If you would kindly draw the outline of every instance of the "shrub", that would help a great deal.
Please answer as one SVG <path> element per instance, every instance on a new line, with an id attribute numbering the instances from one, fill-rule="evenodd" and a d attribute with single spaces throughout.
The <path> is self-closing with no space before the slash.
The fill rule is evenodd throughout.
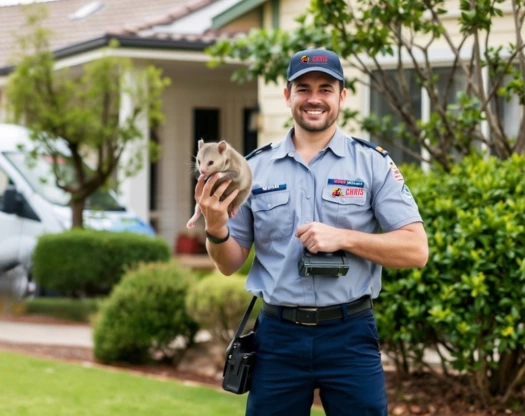
<path id="1" fill-rule="evenodd" d="M 80 299 L 58 298 L 51 297 L 49 298 L 35 298 L 28 301 L 24 304 L 24 314 L 42 315 L 60 319 L 64 319 L 69 320 L 88 323 L 90 319 L 98 310 L 101 300 L 97 299 Z"/>
<path id="2" fill-rule="evenodd" d="M 252 247 L 250 251 L 246 261 L 245 262 L 241 267 L 237 273 L 241 275 L 246 276 L 248 275 L 255 257 L 255 249 Z"/>
<path id="3" fill-rule="evenodd" d="M 142 262 L 168 261 L 171 256 L 168 244 L 161 238 L 153 238 L 145 235 L 88 230 L 73 230 L 58 234 L 49 234 L 41 236 L 38 241 L 33 257 L 33 273 L 36 282 L 47 289 L 54 289 L 67 296 L 82 294 L 90 296 L 109 293 L 114 285 L 119 282 L 124 272 Z"/>
<path id="4" fill-rule="evenodd" d="M 214 272 L 198 282 L 190 288 L 186 300 L 187 309 L 192 317 L 198 322 L 201 327 L 208 330 L 215 341 L 225 344 L 228 344 L 231 340 L 233 333 L 237 328 L 250 302 L 252 295 L 245 290 L 245 276 L 239 274 L 235 274 L 231 276 L 225 276 L 218 272 Z M 254 316 L 260 308 L 260 302 L 257 303 L 251 316 Z M 247 324 L 248 329 L 252 323 Z"/>
<path id="5" fill-rule="evenodd" d="M 498 396 L 505 403 L 512 395 L 514 390 L 524 378 L 525 368 L 525 242 L 523 237 L 525 232 L 525 157 L 514 156 L 508 160 L 468 158 L 447 173 L 437 171 L 416 180 L 421 173 L 408 170 L 404 174 L 419 205 L 429 239 L 430 255 L 428 264 L 424 270 L 388 270 L 384 277 L 384 288 L 380 303 L 380 320 L 390 334 L 383 332 L 389 342 L 409 350 L 419 351 L 423 344 L 436 346 L 440 352 L 446 351 L 450 357 L 449 361 L 453 368 L 470 374 L 478 394 L 487 402 Z"/>
<path id="6" fill-rule="evenodd" d="M 174 262 L 168 263 L 154 263 L 140 266 L 136 270 L 129 272 L 115 288 L 103 306 L 94 326 L 94 356 L 104 362 L 119 362 L 143 363 L 153 358 L 170 361 L 176 364 L 182 358 L 185 346 L 190 345 L 199 326 L 191 319 L 186 310 L 185 299 L 188 288 L 195 279 L 191 272 L 182 268 Z M 182 347 L 173 341 L 178 337 Z"/>

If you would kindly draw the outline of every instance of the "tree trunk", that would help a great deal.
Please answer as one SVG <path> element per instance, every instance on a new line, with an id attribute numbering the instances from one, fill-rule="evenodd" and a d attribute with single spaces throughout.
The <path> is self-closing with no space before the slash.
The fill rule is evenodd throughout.
<path id="1" fill-rule="evenodd" d="M 71 200 L 70 204 L 72 211 L 72 228 L 83 228 L 83 212 L 85 204 L 85 198 L 83 199 L 75 199 L 74 196 Z"/>

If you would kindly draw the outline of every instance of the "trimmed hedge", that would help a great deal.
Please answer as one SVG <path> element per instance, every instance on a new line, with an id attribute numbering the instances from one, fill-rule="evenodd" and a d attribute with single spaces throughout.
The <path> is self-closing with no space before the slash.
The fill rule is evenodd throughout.
<path id="1" fill-rule="evenodd" d="M 35 298 L 28 301 L 24 304 L 23 311 L 24 315 L 42 315 L 60 319 L 89 323 L 91 317 L 95 315 L 102 300 L 98 299 L 80 299 L 58 298 L 50 297 L 48 298 Z"/>
<path id="2" fill-rule="evenodd" d="M 442 360 L 458 371 L 470 373 L 477 394 L 487 403 L 497 397 L 504 403 L 511 398 L 525 369 L 525 157 L 514 156 L 508 160 L 467 158 L 447 173 L 436 170 L 425 176 L 420 171 L 404 168 L 404 175 L 419 206 L 429 239 L 430 259 L 424 270 L 386 270 L 383 280 L 383 290 L 378 303 L 378 325 L 382 338 L 403 364 L 408 357 L 418 359 L 424 347 L 430 346 L 448 354 Z"/>
<path id="3" fill-rule="evenodd" d="M 186 300 L 186 307 L 192 318 L 196 320 L 202 328 L 207 329 L 215 341 L 225 344 L 229 343 L 247 308 L 252 296 L 245 288 L 245 275 L 235 274 L 226 277 L 219 272 L 213 272 L 190 288 Z M 255 317 L 260 309 L 262 303 L 258 300 L 250 316 Z M 253 323 L 248 323 L 246 328 L 250 328 Z"/>
<path id="4" fill-rule="evenodd" d="M 105 231 L 85 230 L 73 230 L 62 233 L 42 235 L 39 239 L 33 257 L 33 274 L 36 282 L 44 288 L 57 290 L 64 295 L 69 295 L 81 294 L 91 296 L 109 293 L 114 285 L 119 282 L 125 271 L 143 262 L 167 261 L 171 258 L 170 249 L 167 243 L 161 238 L 125 232 L 119 233 Z"/>
<path id="5" fill-rule="evenodd" d="M 165 360 L 176 363 L 181 359 L 187 346 L 191 344 L 198 329 L 197 323 L 191 319 L 186 310 L 185 299 L 188 287 L 197 280 L 190 271 L 183 269 L 175 262 L 168 263 L 153 263 L 139 266 L 136 270 L 130 271 L 114 289 L 109 298 L 104 303 L 94 325 L 94 356 L 105 363 L 118 362 L 143 363 L 152 359 Z M 180 335 L 183 345 L 174 345 L 173 342 Z"/>

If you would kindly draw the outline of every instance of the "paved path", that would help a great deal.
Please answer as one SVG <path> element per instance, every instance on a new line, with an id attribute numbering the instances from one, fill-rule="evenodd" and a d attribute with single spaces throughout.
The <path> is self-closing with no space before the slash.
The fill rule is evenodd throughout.
<path id="1" fill-rule="evenodd" d="M 13 322 L 6 322 L 0 321 L 0 341 L 18 343 L 68 346 L 93 348 L 92 335 L 92 331 L 90 327 L 86 325 L 63 325 L 37 324 Z M 436 353 L 432 351 L 425 351 L 425 361 L 430 364 L 438 364 L 440 360 Z M 205 331 L 200 331 L 197 335 L 196 342 L 209 340 L 209 334 Z M 383 362 L 389 362 L 389 359 L 384 352 L 382 355 Z"/>
<path id="2" fill-rule="evenodd" d="M 92 337 L 92 332 L 90 326 L 80 325 L 59 325 L 6 322 L 0 321 L 0 341 L 18 343 L 53 345 L 84 347 L 93 348 Z"/>

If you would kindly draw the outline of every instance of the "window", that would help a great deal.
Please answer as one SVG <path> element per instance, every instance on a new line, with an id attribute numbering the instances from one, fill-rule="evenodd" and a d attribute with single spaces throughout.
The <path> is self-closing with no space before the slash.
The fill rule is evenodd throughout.
<path id="1" fill-rule="evenodd" d="M 390 106 L 387 101 L 380 93 L 375 90 L 371 90 L 370 103 L 370 113 L 380 118 L 389 115 L 392 117 L 393 127 L 402 120 Z M 416 118 L 421 118 L 421 90 L 418 85 L 414 70 L 405 70 L 405 75 L 408 85 L 410 100 Z M 379 138 L 371 137 L 371 141 L 376 143 L 387 149 L 390 155 L 396 164 L 407 163 L 419 163 L 419 161 L 401 149 L 392 145 L 387 141 Z M 407 147 L 416 152 L 420 153 L 420 147 L 418 143 L 407 139 L 402 139 L 399 144 Z M 397 86 L 399 86 L 397 70 L 388 70 L 384 71 L 389 79 Z M 373 72 L 379 77 L 381 77 L 377 70 Z"/>
<path id="2" fill-rule="evenodd" d="M 437 86 L 439 100 L 444 107 L 450 104 L 457 103 L 458 99 L 457 94 L 462 91 L 465 91 L 467 82 L 466 76 L 461 69 L 457 69 L 454 73 L 453 78 L 448 87 L 448 91 L 445 104 L 443 100 L 446 89 L 449 82 L 449 78 L 451 71 L 451 67 L 446 67 L 442 68 L 433 68 L 433 75 L 438 75 Z"/>
<path id="3" fill-rule="evenodd" d="M 516 138 L 518 134 L 522 116 L 522 108 L 520 108 L 519 97 L 515 93 L 509 101 L 503 97 L 498 97 L 499 114 L 502 120 L 504 132 L 509 137 Z M 513 76 L 509 74 L 504 76 L 501 86 L 507 85 L 513 78 Z"/>
<path id="4" fill-rule="evenodd" d="M 63 206 L 68 206 L 71 196 L 56 185 L 55 178 L 52 168 L 52 157 L 45 155 L 41 155 L 35 160 L 29 163 L 26 157 L 23 153 L 15 152 L 10 152 L 5 154 L 5 156 L 27 181 L 38 194 L 53 204 Z M 94 193 L 90 195 L 86 201 L 86 209 L 110 211 L 122 211 L 126 209 L 121 207 L 111 193 L 103 188 L 99 188 Z M 58 169 L 63 170 L 64 177 L 71 181 L 74 176 L 72 164 L 68 163 L 67 159 L 63 158 L 58 160 Z M 85 171 L 89 173 L 87 166 Z"/>
<path id="5" fill-rule="evenodd" d="M 4 194 L 8 186 L 13 184 L 12 180 L 0 169 L 0 211 L 2 211 L 4 207 L 3 204 L 3 200 Z"/>

